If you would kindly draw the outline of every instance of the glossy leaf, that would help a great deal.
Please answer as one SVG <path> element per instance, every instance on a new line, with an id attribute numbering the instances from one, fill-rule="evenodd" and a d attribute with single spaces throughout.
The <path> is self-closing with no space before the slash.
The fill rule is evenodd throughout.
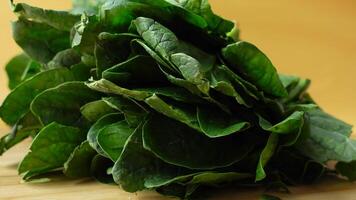
<path id="1" fill-rule="evenodd" d="M 7 97 L 4 101 L 1 107 L 0 113 L 3 120 L 8 124 L 13 125 L 29 111 L 31 102 L 35 99 L 36 96 L 45 90 L 50 88 L 55 87 L 67 81 L 72 81 L 74 78 L 72 74 L 69 70 L 65 69 L 55 69 L 53 70 L 45 71 L 36 75 L 22 83 L 13 90 Z"/>
<path id="2" fill-rule="evenodd" d="M 331 160 L 341 161 L 346 162 L 350 162 L 356 159 L 356 141 L 349 138 L 351 131 L 352 127 L 345 123 L 330 116 L 322 111 L 317 109 L 307 112 L 308 118 L 310 119 L 306 122 L 309 128 L 305 130 L 309 136 L 305 141 L 298 146 L 299 151 L 301 151 L 304 155 L 309 157 L 317 161 L 322 163 Z"/>
<path id="3" fill-rule="evenodd" d="M 197 115 L 200 127 L 203 132 L 209 137 L 213 138 L 222 137 L 239 132 L 243 131 L 250 127 L 249 123 L 245 121 L 240 119 L 234 118 L 225 113 L 220 111 L 213 108 L 198 108 L 197 113 Z"/>
<path id="4" fill-rule="evenodd" d="M 120 156 L 125 144 L 127 140 L 134 131 L 135 129 L 130 127 L 130 125 L 125 121 L 127 120 L 123 120 L 109 125 L 105 127 L 100 130 L 97 136 L 97 141 L 102 150 L 103 150 L 108 157 L 114 161 L 116 161 L 119 157 Z"/>
<path id="5" fill-rule="evenodd" d="M 175 178 L 183 176 L 188 175 L 192 173 L 191 171 L 186 169 L 167 164 L 154 156 L 150 152 L 143 148 L 142 135 L 142 125 L 135 130 L 128 140 L 120 157 L 116 162 L 113 169 L 113 175 L 115 182 L 119 184 L 124 190 L 130 192 L 134 192 L 142 190 L 146 188 L 153 188 L 171 183 Z"/>
<path id="6" fill-rule="evenodd" d="M 69 32 L 58 30 L 50 26 L 43 24 L 30 21 L 24 19 L 20 19 L 20 20 L 12 23 L 13 37 L 16 42 L 25 52 L 28 55 L 33 59 L 37 61 L 42 63 L 46 63 L 50 61 L 57 53 L 70 47 Z"/>
<path id="7" fill-rule="evenodd" d="M 41 66 L 37 63 L 31 60 L 27 55 L 23 54 L 19 54 L 10 60 L 5 67 L 9 81 L 8 83 L 9 87 L 11 90 L 27 79 L 30 78 L 39 72 L 40 72 Z"/>
<path id="8" fill-rule="evenodd" d="M 91 147 L 96 150 L 99 154 L 103 155 L 107 155 L 105 153 L 100 146 L 97 140 L 97 138 L 101 130 L 105 128 L 107 126 L 123 120 L 124 118 L 124 116 L 122 114 L 118 113 L 112 113 L 104 116 L 94 123 L 89 130 L 87 135 L 87 139 Z"/>
<path id="9" fill-rule="evenodd" d="M 273 133 L 282 134 L 287 134 L 292 132 L 295 130 L 300 128 L 303 124 L 303 120 L 304 112 L 298 111 L 295 112 L 282 121 L 274 125 L 272 125 L 266 120 L 263 117 L 259 116 L 259 123 L 261 127 L 262 128 L 267 131 L 269 131 Z"/>
<path id="10" fill-rule="evenodd" d="M 38 175 L 52 171 L 57 169 L 63 167 L 63 165 L 70 156 L 74 149 L 85 139 L 85 135 L 77 128 L 66 126 L 61 125 L 56 123 L 51 123 L 39 132 L 39 133 L 31 144 L 30 151 L 21 162 L 18 169 L 19 173 L 24 177 L 22 178 L 26 180 Z"/>
<path id="11" fill-rule="evenodd" d="M 45 91 L 36 97 L 33 101 L 31 105 L 31 109 L 34 114 L 40 119 L 43 124 L 47 125 L 53 122 L 57 122 L 66 125 L 74 125 L 80 126 L 82 122 L 82 118 L 80 110 L 81 107 L 89 102 L 97 100 L 101 98 L 101 96 L 99 93 L 89 89 L 83 82 L 66 82 L 54 88 L 49 89 Z"/>
<path id="12" fill-rule="evenodd" d="M 96 101 L 90 102 L 81 107 L 81 114 L 88 120 L 92 122 L 96 122 L 97 121 L 104 116 L 108 114 L 113 113 L 116 111 L 111 107 L 103 100 L 98 100 Z"/>
<path id="13" fill-rule="evenodd" d="M 221 51 L 224 58 L 228 63 L 233 70 L 235 72 L 243 75 L 252 81 L 259 88 L 263 91 L 271 95 L 279 97 L 283 97 L 287 95 L 287 92 L 284 87 L 280 80 L 275 68 L 271 62 L 264 53 L 263 53 L 256 47 L 250 43 L 241 41 L 233 44 L 229 45 Z"/>
<path id="14" fill-rule="evenodd" d="M 268 139 L 266 145 L 262 151 L 260 157 L 256 171 L 256 176 L 255 180 L 258 181 L 259 181 L 263 180 L 266 176 L 266 174 L 264 168 L 273 155 L 278 145 L 278 142 L 279 136 L 275 134 L 271 134 Z"/>
<path id="15" fill-rule="evenodd" d="M 233 164 L 245 157 L 247 153 L 251 151 L 255 144 L 250 140 L 245 139 L 254 136 L 243 135 L 239 135 L 228 137 L 211 139 L 192 129 L 183 124 L 164 117 L 155 116 L 155 117 L 150 118 L 143 128 L 144 147 L 152 152 L 157 156 L 167 162 L 179 166 L 195 169 L 211 169 L 228 166 Z M 189 154 L 184 152 L 190 152 Z"/>

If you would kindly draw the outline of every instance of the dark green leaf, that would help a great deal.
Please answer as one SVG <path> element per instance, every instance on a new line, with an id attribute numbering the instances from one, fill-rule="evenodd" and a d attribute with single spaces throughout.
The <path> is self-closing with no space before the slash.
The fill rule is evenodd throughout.
<path id="1" fill-rule="evenodd" d="M 87 84 L 88 87 L 94 90 L 105 93 L 112 94 L 120 95 L 125 97 L 135 99 L 139 101 L 141 101 L 145 99 L 150 96 L 150 93 L 143 91 L 130 90 L 116 85 L 108 80 L 102 79 L 101 80 L 93 82 Z"/>
<path id="2" fill-rule="evenodd" d="M 112 174 L 108 173 L 108 170 L 113 167 L 114 163 L 109 159 L 98 154 L 93 159 L 91 165 L 91 173 L 92 175 L 97 181 L 108 184 L 115 184 Z"/>
<path id="3" fill-rule="evenodd" d="M 45 90 L 51 88 L 68 81 L 72 81 L 74 79 L 72 73 L 68 70 L 63 68 L 61 69 L 56 69 L 42 72 L 29 79 L 22 83 L 13 90 L 6 98 L 3 103 L 0 111 L 2 120 L 9 124 L 13 125 L 21 118 L 30 110 L 30 105 L 34 98 L 39 94 Z"/>
<path id="4" fill-rule="evenodd" d="M 153 152 L 157 156 L 167 162 L 175 165 L 195 169 L 212 169 L 231 165 L 239 161 L 247 155 L 251 151 L 255 144 L 256 143 L 252 141 L 254 136 L 251 134 L 234 135 L 230 137 L 214 138 L 215 139 L 209 138 L 202 134 L 190 128 L 183 124 L 162 116 L 152 116 L 145 125 L 143 135 L 145 148 Z"/>
<path id="5" fill-rule="evenodd" d="M 225 172 L 221 173 L 217 172 L 204 172 L 194 176 L 193 177 L 187 184 L 192 185 L 197 184 L 212 185 L 212 186 L 221 184 L 222 183 L 226 183 L 244 179 L 254 177 L 250 174 L 245 173 L 229 172 Z"/>
<path id="6" fill-rule="evenodd" d="M 171 55 L 171 59 L 172 63 L 176 66 L 184 78 L 185 79 L 190 82 L 197 86 L 197 87 L 202 93 L 207 94 L 209 93 L 210 86 L 208 81 L 205 77 L 204 71 L 208 69 L 206 69 L 202 68 L 204 67 L 199 63 L 199 61 L 192 57 L 183 53 L 177 53 Z"/>
<path id="7" fill-rule="evenodd" d="M 151 48 L 144 42 L 138 39 L 134 39 L 136 40 L 132 40 L 131 45 L 132 50 L 134 54 L 138 54 L 139 55 L 143 54 L 144 55 L 148 54 L 149 55 L 154 59 L 155 59 L 160 66 L 160 67 L 164 67 L 164 70 L 170 73 L 167 74 L 169 74 L 173 73 L 174 74 L 178 73 L 178 70 L 173 67 L 170 63 L 163 58 L 156 52 Z"/>
<path id="8" fill-rule="evenodd" d="M 126 33 L 114 34 L 104 32 L 99 34 L 98 39 L 95 46 L 95 56 L 98 76 L 100 77 L 102 76 L 102 72 L 111 67 L 117 64 L 125 61 L 129 56 L 131 52 L 129 50 L 130 46 L 130 42 L 134 39 L 138 38 L 138 36 L 133 34 Z"/>
<path id="9" fill-rule="evenodd" d="M 90 66 L 83 63 L 79 63 L 70 67 L 70 69 L 73 74 L 75 78 L 75 80 L 80 81 L 87 81 L 92 77 L 92 73 L 91 73 L 93 68 Z"/>
<path id="10" fill-rule="evenodd" d="M 258 165 L 256 171 L 256 176 L 255 180 L 258 181 L 259 181 L 263 180 L 266 176 L 266 174 L 264 168 L 273 155 L 276 149 L 278 144 L 278 140 L 279 136 L 276 134 L 271 133 L 269 137 L 266 145 L 262 151 L 260 156 Z"/>
<path id="11" fill-rule="evenodd" d="M 279 97 L 283 97 L 287 96 L 287 92 L 284 87 L 280 80 L 275 68 L 271 62 L 264 53 L 261 52 L 258 48 L 251 44 L 247 42 L 242 41 L 229 45 L 222 50 L 223 57 L 227 61 L 229 65 L 235 72 L 243 75 L 253 82 L 258 87 L 263 91 L 269 94 Z"/>
<path id="12" fill-rule="evenodd" d="M 300 99 L 304 93 L 308 88 L 311 82 L 311 81 L 307 79 L 303 79 L 296 77 L 292 77 L 294 76 L 287 78 L 289 77 L 284 76 L 284 82 L 285 86 L 287 83 L 288 85 L 288 81 L 294 81 L 291 83 L 289 83 L 290 84 L 286 87 L 288 91 L 288 96 L 282 99 L 281 101 L 284 103 L 286 103 L 291 102 L 291 101 Z M 288 79 L 292 79 L 293 80 L 288 80 Z M 282 77 L 281 75 L 280 77 Z"/>
<path id="13" fill-rule="evenodd" d="M 48 10 L 31 6 L 24 3 L 19 3 L 15 5 L 14 4 L 13 11 L 21 17 L 19 18 L 25 18 L 28 20 L 34 21 L 34 22 L 46 24 L 55 28 L 58 30 L 70 31 L 74 25 L 74 24 L 80 20 L 80 16 L 78 15 L 74 15 L 66 11 L 62 11 Z"/>
<path id="14" fill-rule="evenodd" d="M 114 161 L 116 161 L 119 157 L 120 156 L 126 142 L 129 137 L 134 131 L 135 129 L 131 128 L 129 124 L 125 121 L 127 120 L 123 120 L 106 126 L 100 130 L 98 135 L 97 136 L 97 141 L 102 150 L 103 150 L 108 157 Z"/>
<path id="15" fill-rule="evenodd" d="M 47 66 L 49 69 L 65 67 L 69 68 L 74 65 L 79 63 L 81 61 L 81 57 L 79 53 L 76 50 L 72 49 L 66 49 L 68 50 L 64 50 L 57 53 L 53 59 L 49 62 Z"/>
<path id="16" fill-rule="evenodd" d="M 352 131 L 352 126 L 349 125 L 327 114 L 320 110 L 316 109 L 307 112 L 308 119 L 307 123 L 308 127 L 305 131 L 308 133 L 309 137 L 298 146 L 299 151 L 301 151 L 304 155 L 309 157 L 321 163 L 325 162 L 329 160 L 334 160 L 346 162 L 350 162 L 356 159 L 356 141 L 349 139 L 349 137 Z"/>
<path id="17" fill-rule="evenodd" d="M 155 94 L 152 95 L 152 96 L 146 99 L 145 100 L 145 101 L 150 107 L 166 116 L 181 122 L 189 126 L 194 129 L 200 131 L 200 129 L 196 115 L 196 108 L 188 105 L 174 103 L 173 101 L 166 101 L 161 98 Z"/>
<path id="18" fill-rule="evenodd" d="M 80 112 L 80 108 L 87 103 L 100 99 L 101 95 L 97 92 L 90 89 L 82 82 L 66 82 L 54 88 L 49 89 L 45 91 L 36 97 L 33 101 L 31 105 L 31 109 L 34 114 L 40 119 L 43 124 L 48 124 L 52 122 L 57 122 L 66 125 L 80 125 L 81 123 L 82 117 Z"/>
<path id="19" fill-rule="evenodd" d="M 5 67 L 9 81 L 9 87 L 11 90 L 27 79 L 33 76 L 39 72 L 41 67 L 39 64 L 31 60 L 27 55 L 23 54 L 19 54 L 9 61 Z"/>
<path id="20" fill-rule="evenodd" d="M 24 180 L 27 180 L 35 176 L 55 170 L 62 167 L 73 151 L 77 145 L 78 145 L 85 139 L 85 135 L 77 128 L 66 126 L 61 125 L 56 123 L 51 123 L 39 132 L 39 133 L 35 138 L 30 147 L 30 151 L 25 157 L 20 164 L 18 170 L 20 175 L 22 175 Z"/>
<path id="21" fill-rule="evenodd" d="M 111 107 L 103 100 L 98 100 L 96 101 L 90 102 L 81 107 L 81 113 L 85 118 L 91 122 L 95 122 L 97 121 L 104 116 L 108 114 L 113 113 L 116 111 Z"/>
<path id="22" fill-rule="evenodd" d="M 142 135 L 142 126 L 139 126 L 135 131 L 129 138 L 119 159 L 115 164 L 113 170 L 113 175 L 115 182 L 119 184 L 124 190 L 130 192 L 134 192 L 142 190 L 146 188 L 154 188 L 168 184 L 183 176 L 183 177 L 192 173 L 190 170 L 185 169 L 170 165 L 155 157 L 148 151 L 143 148 Z"/>
<path id="23" fill-rule="evenodd" d="M 90 147 L 89 143 L 86 141 L 76 147 L 68 159 L 64 164 L 64 175 L 71 178 L 78 178 L 87 177 L 91 175 L 90 167 L 94 156 L 97 154 L 95 150 Z"/>
<path id="24" fill-rule="evenodd" d="M 97 138 L 97 137 L 101 130 L 105 128 L 107 126 L 123 120 L 124 118 L 125 117 L 121 114 L 117 113 L 113 113 L 106 115 L 99 119 L 89 130 L 87 135 L 87 139 L 91 147 L 96 150 L 99 154 L 104 155 L 105 155 L 105 153 L 102 149 L 98 143 Z"/>
<path id="25" fill-rule="evenodd" d="M 137 31 L 142 37 L 149 46 L 161 56 L 166 60 L 170 60 L 170 56 L 175 53 L 177 52 L 178 46 L 178 38 L 168 29 L 160 24 L 149 18 L 140 17 L 132 22 L 136 25 Z"/>
<path id="26" fill-rule="evenodd" d="M 235 133 L 243 131 L 250 127 L 249 123 L 240 119 L 235 118 L 219 110 L 212 108 L 198 108 L 197 113 L 197 115 L 200 127 L 203 132 L 209 137 L 213 138 L 226 136 Z"/>
<path id="27" fill-rule="evenodd" d="M 88 16 L 85 12 L 82 16 L 81 21 L 74 26 L 74 28 L 71 33 L 71 47 L 79 49 L 82 53 L 85 53 L 90 55 L 94 55 L 94 51 L 96 42 L 97 41 L 97 37 L 101 31 L 102 27 L 100 23 L 98 21 L 97 16 Z"/>
<path id="28" fill-rule="evenodd" d="M 200 16 L 186 10 L 179 6 L 177 6 L 175 2 L 163 0 L 157 0 L 153 1 L 147 0 L 108 0 L 101 10 L 101 20 L 105 22 L 106 26 L 108 26 L 120 30 L 126 30 L 129 26 L 132 20 L 133 20 L 137 17 L 143 17 L 141 16 L 149 17 L 161 20 L 165 22 L 170 23 L 173 21 L 197 28 L 202 29 L 207 28 L 207 24 L 205 20 Z"/>
<path id="29" fill-rule="evenodd" d="M 148 113 L 146 109 L 141 105 L 137 102 L 134 101 L 134 100 L 123 97 L 118 96 L 116 97 L 111 97 L 102 99 L 111 107 L 123 113 L 127 122 L 128 123 L 129 123 L 131 127 L 137 127 L 142 121 Z"/>
<path id="30" fill-rule="evenodd" d="M 164 74 L 160 70 L 155 60 L 150 57 L 146 56 L 142 56 L 138 55 L 108 69 L 103 72 L 103 78 L 116 83 L 121 86 L 135 86 L 137 87 L 142 86 L 146 87 L 151 86 L 162 85 L 168 82 L 165 78 Z"/>
<path id="31" fill-rule="evenodd" d="M 264 130 L 269 131 L 273 133 L 282 134 L 288 134 L 299 128 L 303 125 L 303 120 L 304 112 L 300 111 L 296 111 L 285 119 L 277 124 L 273 125 L 272 125 L 266 120 L 263 117 L 259 116 L 259 124 Z"/>
<path id="32" fill-rule="evenodd" d="M 224 19 L 214 14 L 208 1 L 206 0 L 183 0 L 181 1 L 177 1 L 178 4 L 188 10 L 204 18 L 208 25 L 209 30 L 213 31 L 214 33 L 219 34 L 224 36 L 233 29 L 234 25 L 234 23 L 230 21 Z M 175 3 L 177 2 L 173 1 L 166 0 L 166 1 Z"/>
<path id="33" fill-rule="evenodd" d="M 57 30 L 47 25 L 38 23 L 31 21 L 21 19 L 12 23 L 13 37 L 17 44 L 33 59 L 39 62 L 44 63 L 48 63 L 57 53 L 70 47 L 69 32 Z"/>

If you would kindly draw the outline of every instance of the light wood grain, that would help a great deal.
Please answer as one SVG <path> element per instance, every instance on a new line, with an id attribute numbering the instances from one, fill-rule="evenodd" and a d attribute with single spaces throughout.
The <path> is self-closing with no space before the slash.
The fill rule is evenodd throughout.
<path id="1" fill-rule="evenodd" d="M 5 154 L 0 160 L 0 199 L 13 200 L 75 200 L 79 199 L 94 200 L 99 200 L 103 199 L 108 200 L 167 200 L 171 198 L 163 197 L 154 192 L 142 192 L 134 194 L 127 193 L 123 191 L 117 186 L 107 185 L 98 183 L 91 179 L 73 180 L 58 176 L 50 176 L 51 181 L 46 183 L 21 183 L 21 179 L 17 174 L 16 168 L 19 160 L 23 157 L 27 150 L 30 140 L 16 147 Z M 332 178 L 327 178 L 317 184 L 299 187 L 291 187 L 292 194 L 274 193 L 284 199 L 291 200 L 333 200 L 337 199 L 342 200 L 356 200 L 356 184 Z M 231 190 L 221 190 L 213 196 L 210 200 L 230 200 L 234 199 L 243 200 L 257 200 L 263 191 L 262 189 L 241 189 Z"/>
<path id="2" fill-rule="evenodd" d="M 269 56 L 281 72 L 310 78 L 314 81 L 310 91 L 318 102 L 328 111 L 349 122 L 355 124 L 356 118 L 355 112 L 356 86 L 355 76 L 356 70 L 356 1 L 352 0 L 271 0 L 267 1 L 253 0 L 210 0 L 215 11 L 228 18 L 236 20 L 242 28 L 242 38 L 256 44 Z M 121 200 L 164 200 L 169 199 L 160 196 L 153 192 L 143 192 L 136 194 L 129 194 L 121 190 L 116 186 L 104 185 L 91 180 L 72 180 L 59 177 L 53 177 L 51 182 L 43 184 L 22 184 L 16 170 L 17 164 L 26 153 L 29 140 L 6 153 L 0 160 L 0 200 L 73 200 L 82 199 L 89 200 L 110 199 Z M 284 199 L 291 200 L 356 200 L 356 184 L 330 178 L 314 185 L 291 188 L 292 194 L 277 194 Z M 0 0 L 0 28 L 1 32 L 0 43 L 0 65 L 2 66 L 14 55 L 20 51 L 11 38 L 10 22 L 14 17 L 8 8 L 7 1 Z M 258 199 L 261 189 L 224 191 L 216 195 L 215 200 L 251 200 Z M 41 7 L 64 9 L 70 7 L 70 0 L 53 1 L 35 0 L 21 0 Z M 0 103 L 7 93 L 5 73 L 1 69 L 0 76 Z M 10 130 L 0 121 L 0 135 Z"/>

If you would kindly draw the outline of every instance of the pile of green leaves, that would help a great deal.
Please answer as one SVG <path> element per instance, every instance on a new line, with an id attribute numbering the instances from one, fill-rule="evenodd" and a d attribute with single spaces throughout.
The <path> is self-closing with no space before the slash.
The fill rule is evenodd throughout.
<path id="1" fill-rule="evenodd" d="M 111 0 L 93 1 L 75 0 L 73 9 L 69 12 L 41 9 L 24 4 L 11 2 L 13 10 L 18 16 L 18 20 L 12 23 L 14 40 L 22 48 L 24 53 L 13 58 L 6 67 L 11 91 L 1 106 L 0 114 L 3 121 L 14 128 L 0 140 L 0 154 L 29 137 L 34 137 L 29 151 L 17 169 L 25 181 L 30 180 L 54 171 L 62 171 L 64 175 L 72 178 L 93 177 L 102 182 L 115 183 L 128 192 L 155 190 L 163 194 L 187 199 L 200 196 L 206 188 L 218 188 L 228 186 L 252 186 L 281 187 L 292 184 L 310 183 L 327 174 L 343 175 L 351 180 L 356 180 L 356 141 L 350 139 L 351 126 L 329 115 L 319 108 L 306 91 L 310 83 L 307 79 L 279 74 L 267 56 L 252 44 L 238 38 L 239 31 L 233 23 L 214 14 L 207 0 Z M 338 161 L 335 169 L 327 168 L 327 161 Z"/>

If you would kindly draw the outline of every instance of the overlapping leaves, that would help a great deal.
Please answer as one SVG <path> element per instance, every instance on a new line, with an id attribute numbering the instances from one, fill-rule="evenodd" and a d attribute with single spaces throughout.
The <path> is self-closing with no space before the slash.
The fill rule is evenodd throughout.
<path id="1" fill-rule="evenodd" d="M 350 139 L 351 126 L 329 115 L 320 109 L 306 92 L 311 81 L 293 76 L 280 75 L 266 55 L 253 45 L 245 41 L 239 41 L 238 30 L 233 23 L 214 14 L 207 0 L 185 0 L 181 1 L 163 0 L 152 1 L 123 0 L 89 1 L 75 0 L 72 12 L 41 9 L 24 4 L 12 3 L 13 11 L 19 16 L 19 20 L 13 23 L 14 39 L 25 52 L 10 61 L 6 67 L 11 92 L 0 107 L 0 117 L 14 129 L 0 140 L 0 154 L 30 136 L 34 137 L 30 150 L 19 166 L 19 172 L 26 181 L 54 171 L 62 170 L 64 175 L 73 178 L 91 176 L 102 182 L 119 184 L 125 191 L 134 192 L 146 189 L 154 189 L 163 194 L 187 199 L 198 196 L 204 188 L 225 186 L 231 183 L 243 185 L 269 185 L 277 182 L 281 185 L 316 181 L 327 169 L 325 163 L 330 160 L 337 160 L 336 172 L 354 181 L 355 177 L 356 142 Z"/>

